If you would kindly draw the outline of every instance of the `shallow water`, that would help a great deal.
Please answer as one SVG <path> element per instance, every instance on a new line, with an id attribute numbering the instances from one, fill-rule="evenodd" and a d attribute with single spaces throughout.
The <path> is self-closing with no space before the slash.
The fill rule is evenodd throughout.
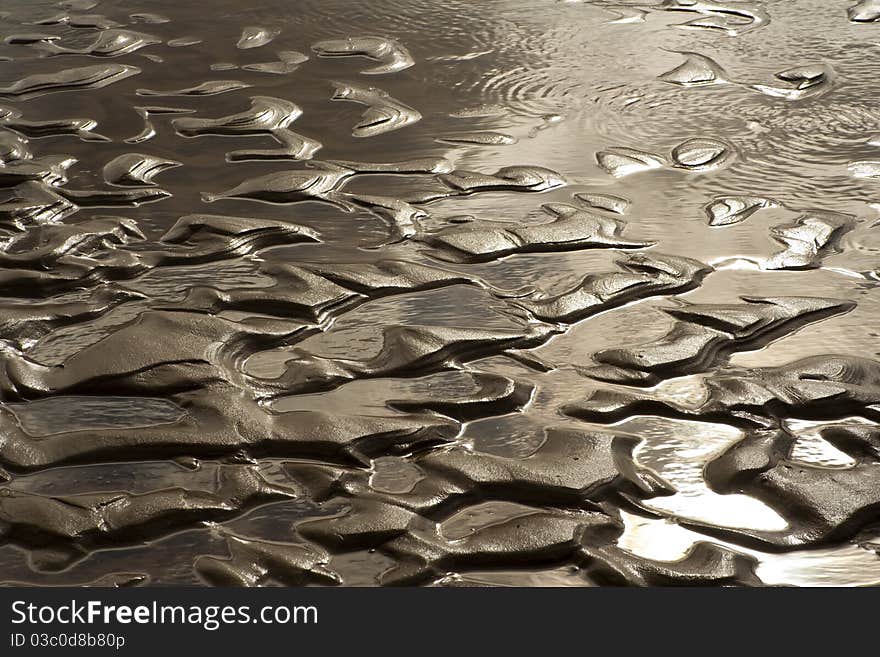
<path id="1" fill-rule="evenodd" d="M 855 0 L 771 2 L 493 0 L 482 2 L 260 0 L 252 3 L 212 2 L 209 22 L 199 2 L 7 0 L 0 9 L 0 396 L 0 580 L 41 584 L 387 584 L 585 586 L 610 584 L 869 585 L 880 582 L 880 362 L 878 358 L 880 121 L 874 93 L 880 62 L 880 14 Z"/>

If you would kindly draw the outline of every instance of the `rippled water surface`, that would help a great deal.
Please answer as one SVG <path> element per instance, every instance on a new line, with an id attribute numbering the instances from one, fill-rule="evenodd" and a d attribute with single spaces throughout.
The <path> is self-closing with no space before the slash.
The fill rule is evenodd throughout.
<path id="1" fill-rule="evenodd" d="M 18 584 L 395 585 L 868 585 L 880 583 L 880 366 L 878 344 L 880 221 L 880 4 L 871 0 L 486 1 L 340 0 L 180 1 L 6 0 L 0 8 L 0 580 Z"/>

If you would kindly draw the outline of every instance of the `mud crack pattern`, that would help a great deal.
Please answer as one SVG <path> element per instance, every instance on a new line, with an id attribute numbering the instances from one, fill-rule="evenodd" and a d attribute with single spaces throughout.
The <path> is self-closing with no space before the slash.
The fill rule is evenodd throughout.
<path id="1" fill-rule="evenodd" d="M 0 582 L 17 585 L 708 585 L 866 585 L 880 583 L 880 364 L 878 356 L 880 119 L 876 104 L 880 7 L 874 0 L 746 2 L 735 0 L 428 2 L 422 0 L 213 2 L 210 22 L 199 2 L 6 0 L 0 27 Z"/>

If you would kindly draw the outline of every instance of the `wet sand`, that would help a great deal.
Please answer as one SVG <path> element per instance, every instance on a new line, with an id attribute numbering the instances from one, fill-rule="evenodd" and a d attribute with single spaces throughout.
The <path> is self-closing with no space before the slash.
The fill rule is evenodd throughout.
<path id="1" fill-rule="evenodd" d="M 205 3 L 7 0 L 0 18 L 0 581 L 41 585 L 432 585 L 443 586 L 870 585 L 880 583 L 880 356 L 877 330 L 880 125 L 874 86 L 880 71 L 880 6 L 875 2 L 531 1 L 460 2 L 271 0 Z"/>

